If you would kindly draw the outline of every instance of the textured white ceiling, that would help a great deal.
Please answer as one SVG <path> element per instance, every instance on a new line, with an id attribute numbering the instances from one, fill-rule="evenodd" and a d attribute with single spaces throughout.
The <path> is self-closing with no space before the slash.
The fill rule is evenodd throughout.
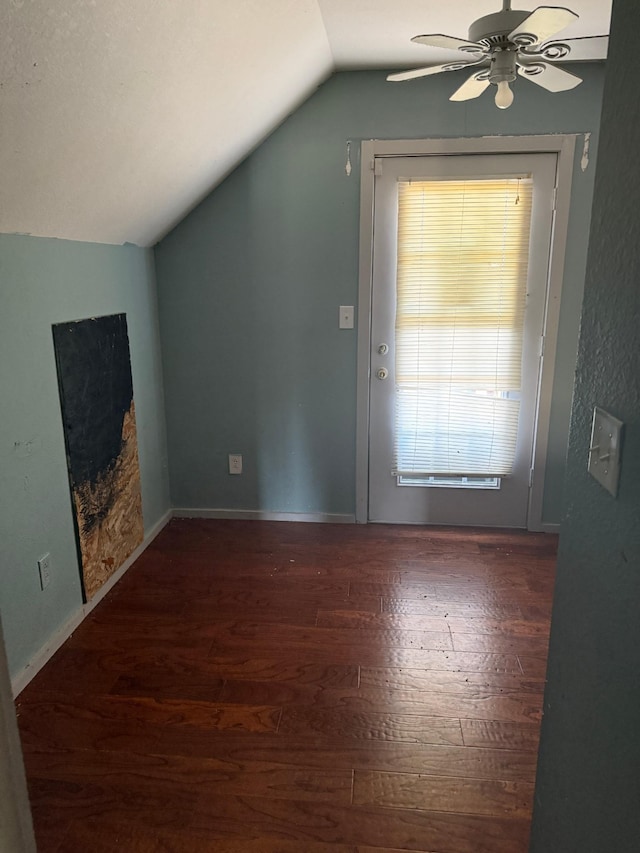
<path id="1" fill-rule="evenodd" d="M 412 35 L 432 31 L 464 36 L 472 19 L 499 9 L 499 0 L 438 0 L 180 0 L 5 0 L 0 6 L 0 233 L 22 233 L 105 243 L 151 245 L 174 225 L 335 68 L 397 67 L 427 64 L 450 55 L 409 43 Z M 582 16 L 566 36 L 608 33 L 611 0 L 569 0 L 568 4 Z M 537 2 L 520 2 L 518 7 L 534 9 Z"/>

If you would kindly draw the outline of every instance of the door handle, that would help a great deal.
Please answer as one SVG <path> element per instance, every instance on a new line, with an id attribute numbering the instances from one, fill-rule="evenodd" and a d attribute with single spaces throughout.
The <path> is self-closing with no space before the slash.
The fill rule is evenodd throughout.
<path id="1" fill-rule="evenodd" d="M 377 347 L 378 354 L 383 355 L 387 355 L 389 351 L 389 347 L 386 343 L 382 343 Z"/>
<path id="2" fill-rule="evenodd" d="M 385 368 L 381 368 L 377 370 L 376 375 L 379 380 L 386 380 L 388 376 L 388 370 Z"/>

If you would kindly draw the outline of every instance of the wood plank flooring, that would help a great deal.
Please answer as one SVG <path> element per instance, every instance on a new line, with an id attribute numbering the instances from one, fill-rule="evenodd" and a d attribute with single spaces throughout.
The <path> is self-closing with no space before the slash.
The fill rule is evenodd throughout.
<path id="1" fill-rule="evenodd" d="M 494 530 L 187 520 L 174 520 L 17 699 L 17 706 L 39 853 L 156 853 L 376 853 L 408 850 L 426 853 L 527 853 L 555 562 L 556 537 Z"/>

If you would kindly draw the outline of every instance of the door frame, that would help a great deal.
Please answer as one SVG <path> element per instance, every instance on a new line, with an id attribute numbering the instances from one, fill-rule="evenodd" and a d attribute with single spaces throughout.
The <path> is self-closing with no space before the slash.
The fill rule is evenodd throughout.
<path id="1" fill-rule="evenodd" d="M 356 523 L 368 523 L 369 496 L 369 433 L 370 403 L 369 399 L 373 270 L 373 243 L 376 161 L 388 157 L 551 153 L 557 155 L 556 187 L 554 193 L 554 209 L 543 335 L 543 349 L 537 396 L 532 465 L 532 475 L 527 520 L 527 530 L 557 532 L 557 525 L 547 525 L 542 522 L 545 472 L 559 320 L 576 141 L 577 134 L 409 140 L 363 140 L 361 144 L 361 182 L 357 364 L 356 462 Z"/>

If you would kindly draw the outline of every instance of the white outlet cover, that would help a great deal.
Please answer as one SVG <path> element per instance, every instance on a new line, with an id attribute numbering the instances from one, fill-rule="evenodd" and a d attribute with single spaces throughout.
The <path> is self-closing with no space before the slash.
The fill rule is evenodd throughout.
<path id="1" fill-rule="evenodd" d="M 595 407 L 593 417 L 591 439 L 589 452 L 588 471 L 597 481 L 615 497 L 617 494 L 620 470 L 622 437 L 624 423 L 599 407 Z"/>
<path id="2" fill-rule="evenodd" d="M 242 454 L 229 454 L 228 458 L 229 468 L 229 474 L 236 475 L 242 474 L 243 465 Z"/>

